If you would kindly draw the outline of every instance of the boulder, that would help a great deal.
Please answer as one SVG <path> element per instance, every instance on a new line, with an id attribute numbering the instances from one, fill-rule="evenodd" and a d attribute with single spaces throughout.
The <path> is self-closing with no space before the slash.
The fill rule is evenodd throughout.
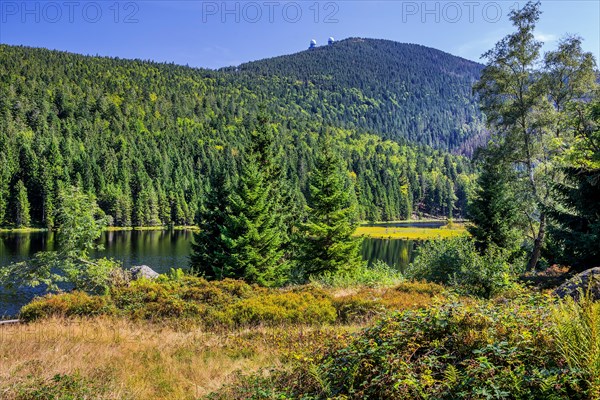
<path id="1" fill-rule="evenodd" d="M 589 269 L 576 275 L 572 278 L 564 283 L 555 290 L 554 294 L 562 298 L 569 296 L 577 300 L 579 299 L 581 292 L 585 293 L 589 290 L 593 300 L 600 300 L 600 267 L 594 267 L 596 268 Z"/>
<path id="2" fill-rule="evenodd" d="M 131 267 L 129 271 L 130 271 L 132 279 L 136 280 L 137 279 L 145 278 L 149 279 L 153 279 L 158 278 L 159 274 L 151 268 L 145 265 L 140 265 L 142 266 L 135 266 Z"/>

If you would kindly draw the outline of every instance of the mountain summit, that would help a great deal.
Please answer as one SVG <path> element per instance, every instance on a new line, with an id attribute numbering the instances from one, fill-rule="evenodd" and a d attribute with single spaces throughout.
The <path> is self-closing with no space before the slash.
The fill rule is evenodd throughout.
<path id="1" fill-rule="evenodd" d="M 377 39 L 350 38 L 328 45 L 318 47 L 297 53 L 243 64 L 238 67 L 222 69 L 228 72 L 237 72 L 266 78 L 279 77 L 293 81 L 295 90 L 274 93 L 287 103 L 296 103 L 298 94 L 302 99 L 312 90 L 317 90 L 323 102 L 322 106 L 309 111 L 321 117 L 326 121 L 373 131 L 389 139 L 402 139 L 452 150 L 482 130 L 481 115 L 471 91 L 472 84 L 477 80 L 483 65 L 429 47 Z"/>

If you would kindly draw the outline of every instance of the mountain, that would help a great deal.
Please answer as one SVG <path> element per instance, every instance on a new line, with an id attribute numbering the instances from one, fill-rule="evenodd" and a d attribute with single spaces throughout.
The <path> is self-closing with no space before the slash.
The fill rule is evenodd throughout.
<path id="1" fill-rule="evenodd" d="M 318 90 L 320 103 L 318 107 L 305 107 L 305 111 L 312 113 L 326 122 L 347 127 L 356 127 L 375 132 L 387 139 L 402 139 L 446 149 L 456 149 L 483 131 L 482 117 L 471 88 L 480 75 L 483 65 L 420 45 L 399 43 L 387 40 L 352 38 L 289 55 L 243 64 L 235 68 L 228 68 L 223 71 L 247 73 L 254 78 L 284 77 L 295 90 L 290 92 L 289 86 L 271 88 L 271 92 L 285 103 L 291 104 L 306 99 L 314 89 Z"/>
<path id="2" fill-rule="evenodd" d="M 324 48 L 217 71 L 144 61 L 85 56 L 36 48 L 0 45 L 0 226 L 14 226 L 19 221 L 32 220 L 31 224 L 52 227 L 60 186 L 77 185 L 95 196 L 114 226 L 194 223 L 214 171 L 226 169 L 235 180 L 251 132 L 257 127 L 257 114 L 262 106 L 270 117 L 269 129 L 273 129 L 285 155 L 281 164 L 298 210 L 303 208 L 308 173 L 314 164 L 315 147 L 322 132 L 329 131 L 338 141 L 357 189 L 357 197 L 362 218 L 376 220 L 401 219 L 415 213 L 439 215 L 462 215 L 473 178 L 469 160 L 441 150 L 463 145 L 477 133 L 478 114 L 471 110 L 470 83 L 477 65 L 432 49 L 383 41 L 352 39 Z M 404 54 L 404 59 L 393 64 L 394 54 Z M 348 66 L 354 58 L 356 68 Z M 342 71 L 334 77 L 332 70 Z"/>

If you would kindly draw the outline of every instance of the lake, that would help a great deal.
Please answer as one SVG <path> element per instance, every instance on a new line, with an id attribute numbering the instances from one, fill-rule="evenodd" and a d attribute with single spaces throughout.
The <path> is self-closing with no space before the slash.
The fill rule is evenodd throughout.
<path id="1" fill-rule="evenodd" d="M 186 230 L 158 230 L 134 231 L 108 231 L 103 233 L 101 240 L 105 250 L 98 252 L 93 256 L 113 258 L 122 262 L 125 267 L 137 265 L 147 265 L 160 273 L 168 272 L 170 268 L 187 268 L 193 232 Z M 0 232 L 0 266 L 28 259 L 37 252 L 51 250 L 55 248 L 54 232 L 36 232 L 26 233 Z M 410 240 L 366 238 L 361 251 L 363 258 L 371 264 L 378 259 L 402 271 L 414 257 L 415 242 Z M 22 305 L 28 302 L 37 292 L 32 290 L 22 290 L 16 293 L 9 293 L 5 290 L 0 290 L 0 315 L 14 315 Z M 378 226 L 401 227 L 399 226 L 437 228 L 444 224 L 436 222 L 401 222 L 397 223 L 374 224 Z"/>

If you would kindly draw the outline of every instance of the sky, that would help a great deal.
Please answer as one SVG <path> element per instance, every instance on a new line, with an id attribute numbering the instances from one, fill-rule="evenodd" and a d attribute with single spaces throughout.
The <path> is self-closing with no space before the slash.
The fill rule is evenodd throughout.
<path id="1" fill-rule="evenodd" d="M 351 0 L 337 1 L 281 1 L 275 0 L 253 1 L 208 1 L 198 0 L 176 1 L 148 0 L 126 1 L 107 0 L 89 1 L 19 1 L 0 0 L 0 43 L 49 48 L 84 54 L 151 60 L 207 68 L 217 68 L 305 50 L 313 38 L 320 45 L 326 44 L 328 38 L 366 37 L 421 44 L 476 61 L 501 38 L 513 30 L 507 17 L 511 9 L 522 7 L 525 1 L 402 1 L 398 0 L 378 1 Z M 564 34 L 575 34 L 584 38 L 584 49 L 593 53 L 596 59 L 600 59 L 600 0 L 550 0 L 541 2 L 542 15 L 535 35 L 546 44 L 544 50 L 552 50 Z"/>

